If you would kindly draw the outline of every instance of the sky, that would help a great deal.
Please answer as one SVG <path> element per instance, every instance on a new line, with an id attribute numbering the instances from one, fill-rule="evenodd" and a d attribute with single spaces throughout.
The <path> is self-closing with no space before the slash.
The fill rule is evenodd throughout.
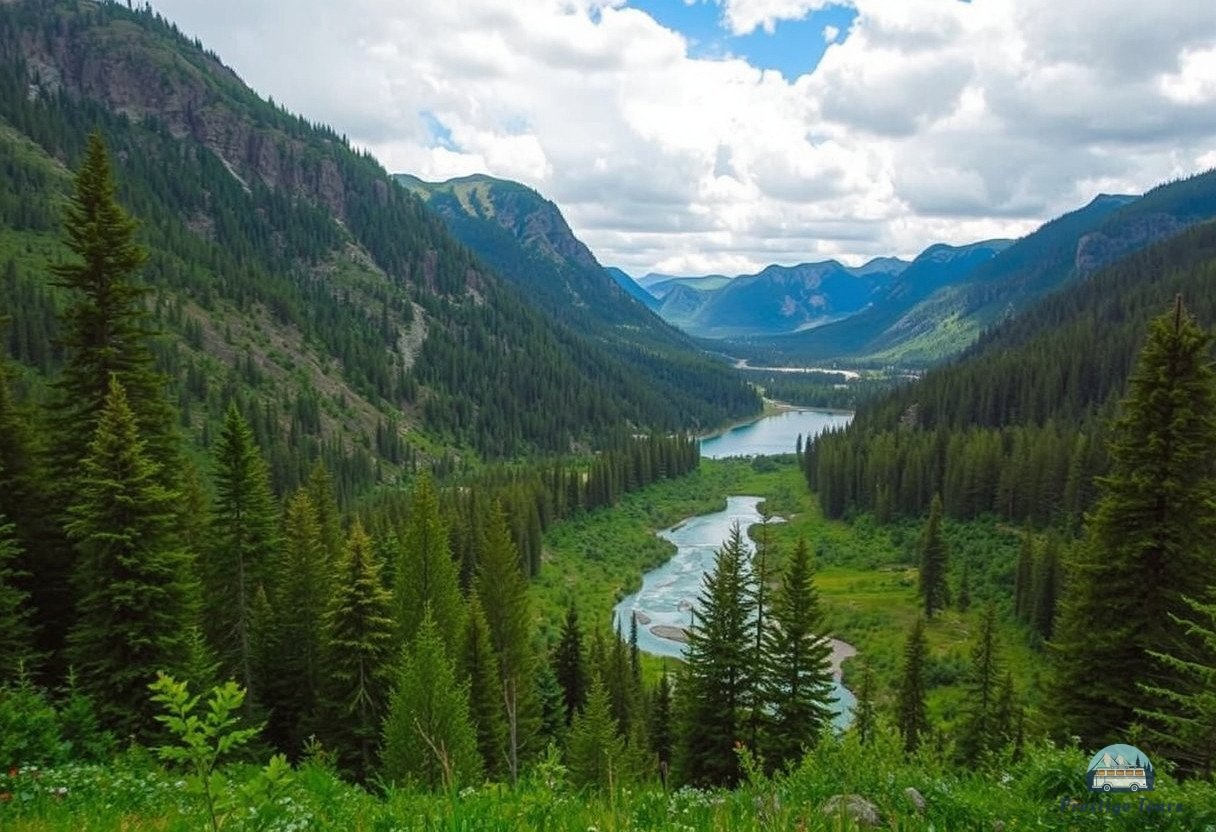
<path id="1" fill-rule="evenodd" d="M 388 170 L 435 180 L 481 172 L 526 183 L 557 203 L 577 234 L 603 262 L 640 274 L 749 273 L 769 263 L 789 264 L 835 258 L 854 265 L 874 256 L 912 256 L 932 244 L 1018 236 L 1102 193 L 1139 193 L 1163 181 L 1216 167 L 1216 2 L 1202 0 L 434 0 L 153 0 L 153 7 L 213 50 L 258 92 L 312 120 L 327 123 L 376 156 Z"/>

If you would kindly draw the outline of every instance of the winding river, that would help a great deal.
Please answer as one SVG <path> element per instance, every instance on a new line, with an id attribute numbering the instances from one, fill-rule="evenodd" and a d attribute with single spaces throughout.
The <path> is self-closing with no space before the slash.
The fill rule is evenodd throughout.
<path id="1" fill-rule="evenodd" d="M 624 630 L 632 615 L 638 619 L 638 642 L 640 650 L 660 656 L 680 657 L 684 651 L 683 630 L 690 622 L 690 613 L 701 589 L 703 575 L 712 568 L 715 551 L 725 540 L 733 524 L 737 522 L 744 528 L 761 521 L 757 508 L 762 498 L 750 496 L 730 496 L 724 510 L 691 518 L 657 534 L 677 546 L 676 554 L 664 564 L 644 574 L 642 589 L 624 598 L 615 606 L 614 614 Z M 845 727 L 851 719 L 854 696 L 840 684 L 840 663 L 855 652 L 851 646 L 833 638 L 833 669 L 836 677 L 835 690 L 838 711 L 835 722 L 838 727 Z"/>

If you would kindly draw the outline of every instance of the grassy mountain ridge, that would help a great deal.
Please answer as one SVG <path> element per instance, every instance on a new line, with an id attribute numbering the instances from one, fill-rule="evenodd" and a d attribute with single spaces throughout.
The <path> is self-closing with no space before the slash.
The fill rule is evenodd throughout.
<path id="1" fill-rule="evenodd" d="M 18 311 L 8 344 L 20 361 L 43 372 L 55 367 L 55 293 L 44 285 L 43 264 L 56 254 L 59 202 L 89 129 L 100 129 L 111 146 L 124 204 L 143 224 L 141 235 L 153 254 L 144 276 L 154 290 L 158 323 L 167 331 L 157 357 L 190 415 L 183 427 L 205 446 L 223 402 L 235 397 L 260 417 L 259 437 L 271 445 L 279 484 L 291 484 L 308 461 L 323 453 L 357 460 L 362 482 L 388 475 L 415 454 L 435 455 L 449 447 L 505 456 L 532 448 L 560 451 L 628 425 L 665 430 L 716 423 L 737 412 L 749 391 L 724 385 L 720 398 L 678 388 L 689 381 L 677 373 L 643 380 L 574 330 L 548 320 L 455 238 L 423 202 L 396 186 L 372 157 L 352 151 L 343 138 L 262 100 L 209 52 L 157 16 L 108 3 L 27 1 L 0 6 L 0 115 L 6 176 L 0 197 L 3 225 L 4 306 Z"/>

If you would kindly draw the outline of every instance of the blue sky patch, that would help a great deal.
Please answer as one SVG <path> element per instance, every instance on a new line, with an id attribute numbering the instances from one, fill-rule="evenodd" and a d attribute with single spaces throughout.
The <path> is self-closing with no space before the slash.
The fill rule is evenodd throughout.
<path id="1" fill-rule="evenodd" d="M 844 40 L 857 13 L 850 7 L 836 5 L 808 14 L 805 19 L 794 21 L 778 21 L 772 35 L 759 28 L 746 36 L 734 36 L 724 24 L 722 6 L 711 0 L 699 0 L 691 4 L 681 0 L 630 0 L 629 5 L 644 11 L 665 27 L 678 31 L 688 39 L 690 58 L 722 58 L 729 55 L 743 58 L 757 68 L 779 70 L 788 81 L 812 71 L 817 67 L 828 45 L 823 34 L 826 27 L 831 26 L 839 30 L 837 42 Z"/>

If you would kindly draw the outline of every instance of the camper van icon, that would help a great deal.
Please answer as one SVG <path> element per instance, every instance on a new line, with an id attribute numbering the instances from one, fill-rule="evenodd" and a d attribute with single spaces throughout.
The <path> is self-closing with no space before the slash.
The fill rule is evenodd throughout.
<path id="1" fill-rule="evenodd" d="M 1152 765 L 1147 756 L 1136 747 L 1124 744 L 1113 744 L 1099 751 L 1091 760 L 1086 775 L 1088 787 L 1091 791 L 1114 792 L 1128 792 L 1151 791 L 1154 786 L 1155 777 Z"/>

